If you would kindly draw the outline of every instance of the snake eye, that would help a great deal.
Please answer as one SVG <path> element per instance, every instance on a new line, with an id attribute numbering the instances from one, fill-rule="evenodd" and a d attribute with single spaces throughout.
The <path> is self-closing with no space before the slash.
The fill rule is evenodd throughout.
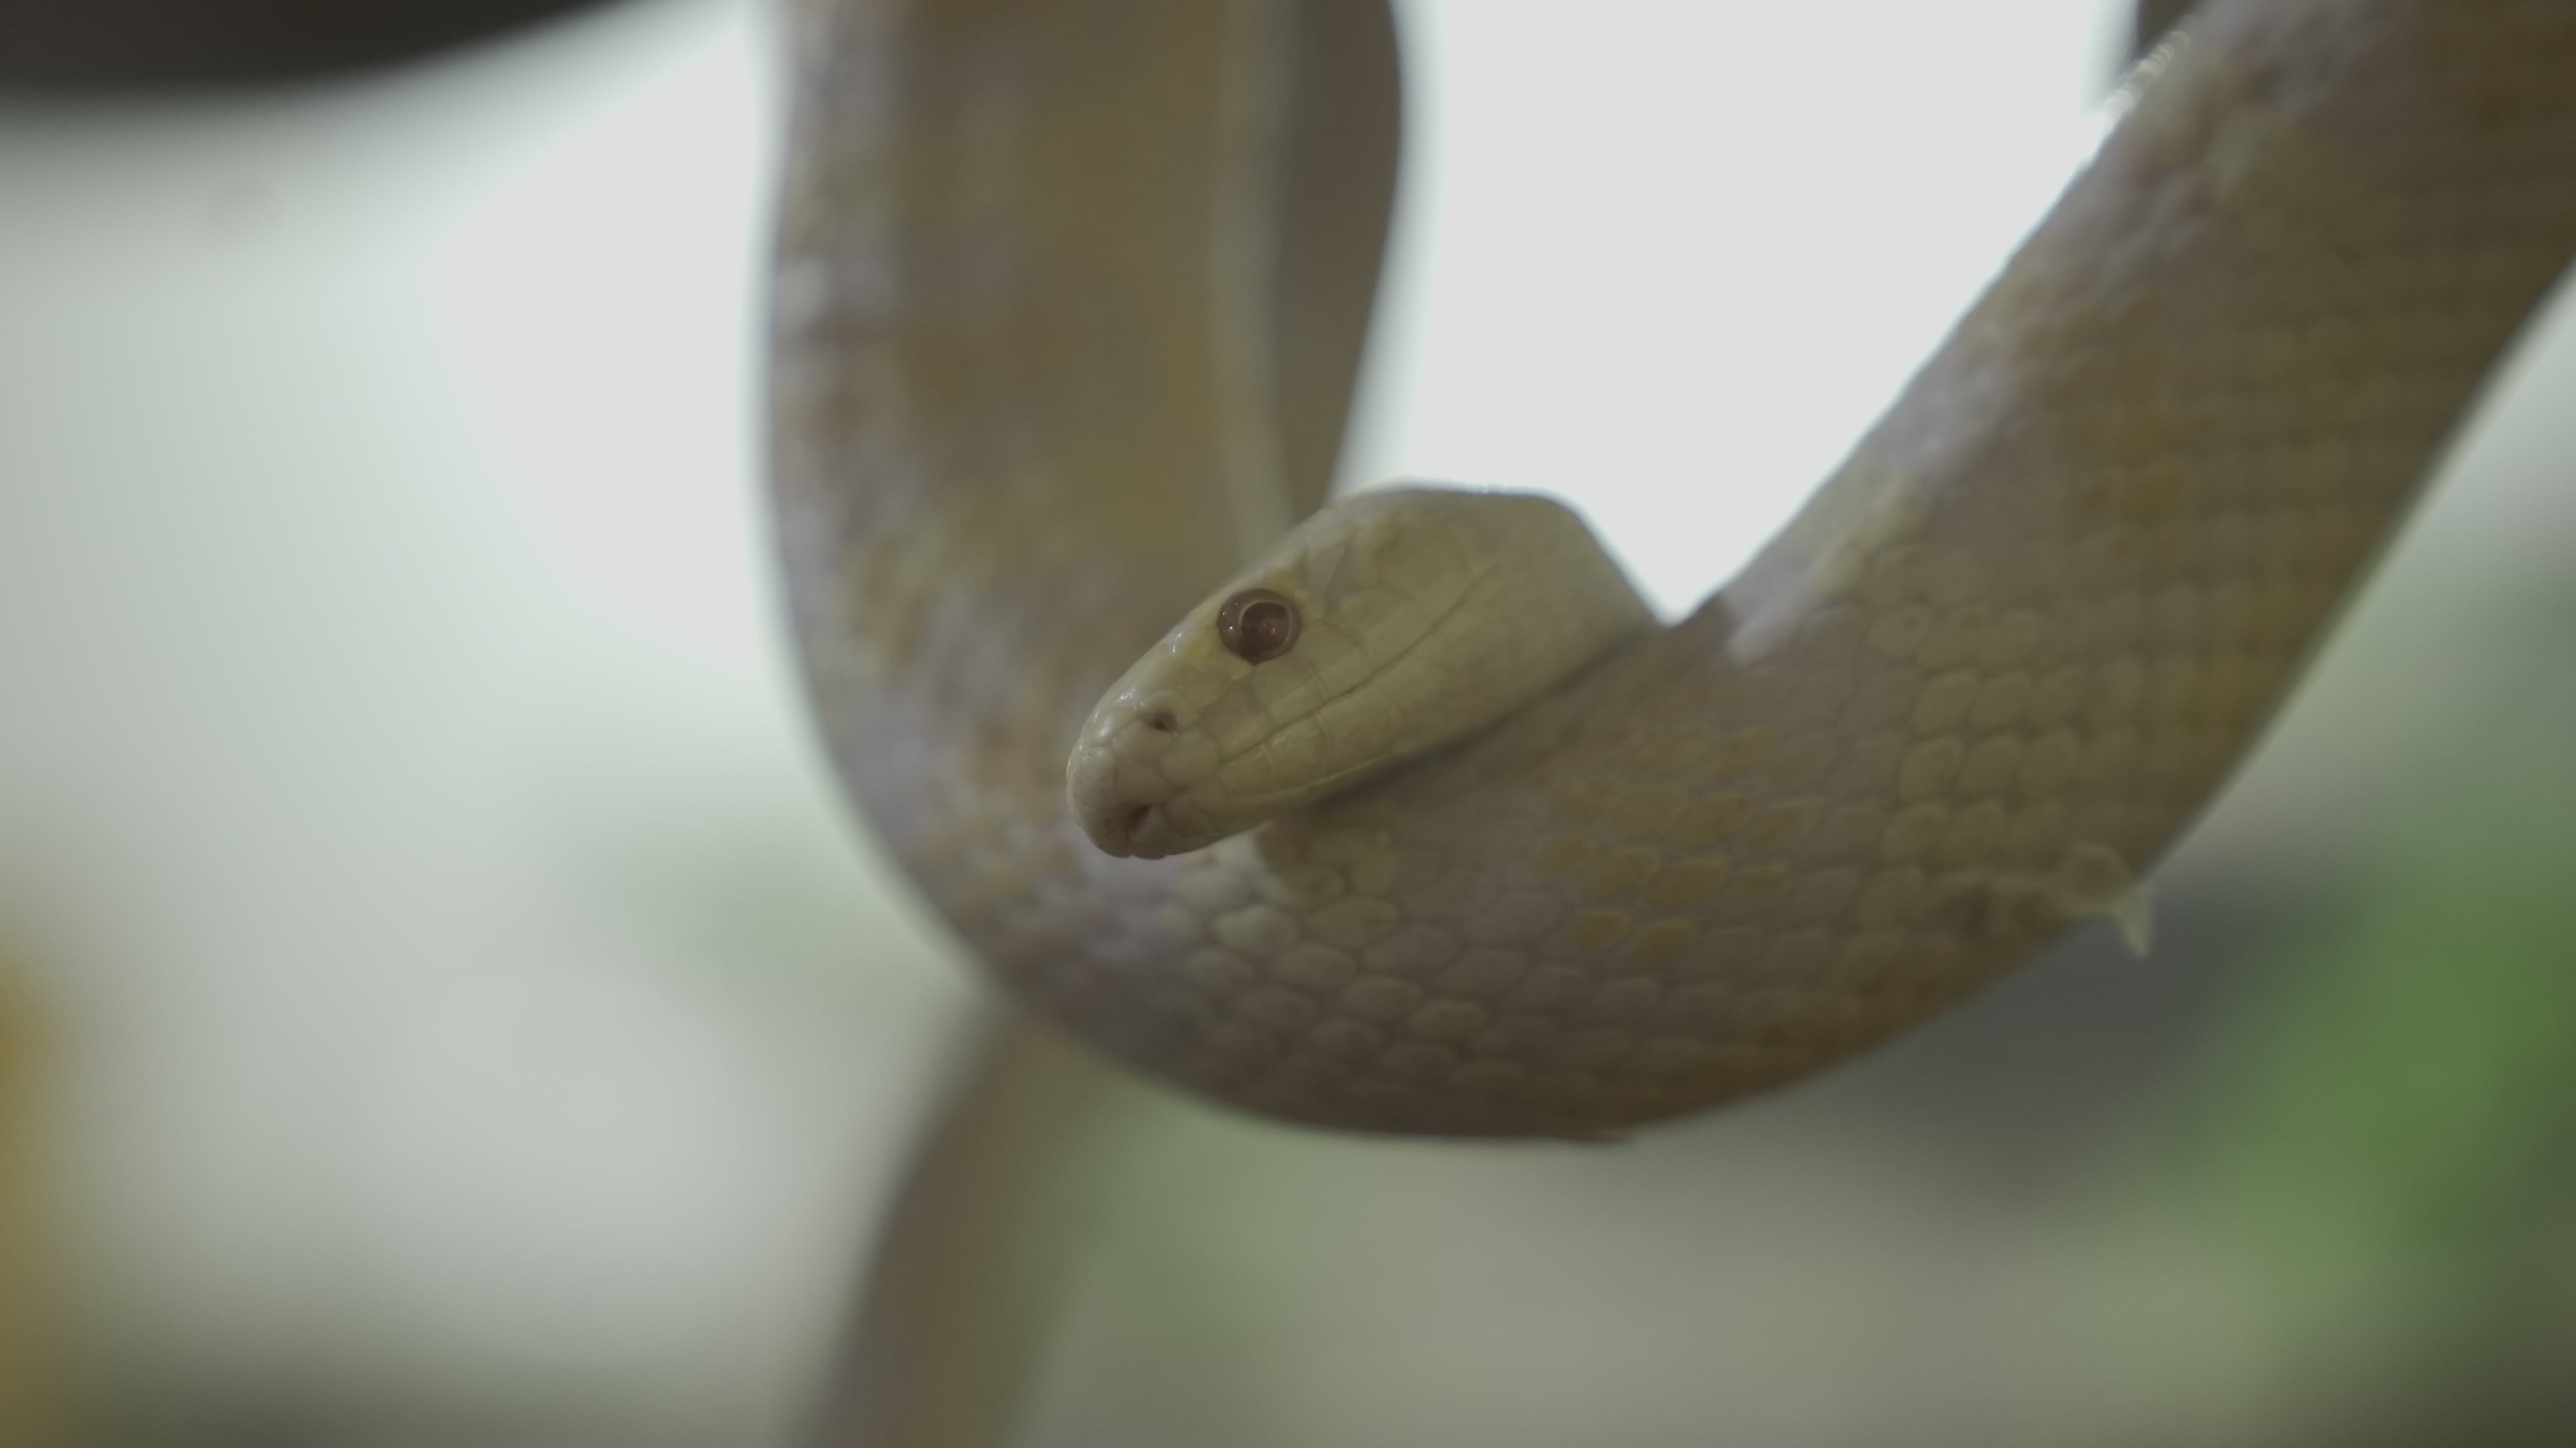
<path id="1" fill-rule="evenodd" d="M 1299 615 L 1293 602 L 1275 592 L 1258 588 L 1245 590 L 1228 598 L 1219 611 L 1216 625 L 1222 642 L 1229 651 L 1255 665 L 1280 657 L 1292 648 L 1299 632 Z"/>

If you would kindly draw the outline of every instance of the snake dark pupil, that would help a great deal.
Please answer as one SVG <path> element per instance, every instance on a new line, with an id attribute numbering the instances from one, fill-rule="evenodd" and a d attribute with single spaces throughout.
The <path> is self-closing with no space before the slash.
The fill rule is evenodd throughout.
<path id="1" fill-rule="evenodd" d="M 1229 650 L 1250 663 L 1258 664 L 1285 654 L 1295 643 L 1299 625 L 1297 609 L 1288 599 L 1267 589 L 1250 589 L 1230 597 L 1219 611 L 1218 626 L 1221 640 Z"/>
<path id="2" fill-rule="evenodd" d="M 1282 650 L 1287 645 L 1289 627 L 1285 609 L 1276 603 L 1263 602 L 1246 609 L 1240 625 L 1245 654 L 1268 657 Z"/>

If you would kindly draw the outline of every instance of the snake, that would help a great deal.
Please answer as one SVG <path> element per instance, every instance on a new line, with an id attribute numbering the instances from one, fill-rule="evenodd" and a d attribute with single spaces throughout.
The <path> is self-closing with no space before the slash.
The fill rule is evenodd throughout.
<path id="1" fill-rule="evenodd" d="M 1020 1007 L 1148 1078 L 1263 1118 L 1359 1133 L 1602 1140 L 1808 1077 L 1939 1016 L 2090 919 L 2139 925 L 2142 882 L 2253 745 L 2576 247 L 2576 6 L 2561 0 L 2217 0 L 2135 71 L 2100 148 L 1883 416 L 1742 572 L 1674 623 L 1646 612 L 1573 514 L 1546 499 L 1423 489 L 1324 502 L 1369 313 L 1395 145 L 1391 27 L 1379 5 L 1337 0 L 815 0 L 796 17 L 792 114 L 771 287 L 770 472 L 789 611 L 817 727 L 858 808 L 959 940 Z"/>

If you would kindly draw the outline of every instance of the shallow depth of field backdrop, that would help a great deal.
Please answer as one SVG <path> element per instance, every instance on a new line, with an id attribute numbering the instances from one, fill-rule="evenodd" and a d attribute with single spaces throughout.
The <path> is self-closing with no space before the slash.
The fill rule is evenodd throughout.
<path id="1" fill-rule="evenodd" d="M 55 1072 L 46 1174 L 62 1198 L 59 1342 L 109 1443 L 742 1445 L 781 1440 L 815 1381 L 847 1281 L 978 989 L 825 777 L 781 638 L 758 467 L 757 290 L 779 101 L 769 12 L 744 0 L 636 0 L 420 66 L 280 91 L 88 99 L 0 92 L 0 986 L 31 1004 Z M 2576 1438 L 2576 826 L 2576 331 L 2554 326 L 2529 348 L 2273 738 L 2159 876 L 2158 944 L 2139 962 L 2096 927 L 1936 1029 L 1815 1083 L 1613 1149 L 1388 1146 L 1286 1132 L 1130 1091 L 1052 1221 L 1076 1267 L 1026 1420 L 1031 1445 L 2357 1444 Z M 1402 7 L 1412 117 L 1393 273 L 1345 483 L 1405 476 L 1551 489 L 1580 502 L 1668 613 L 1712 588 L 1837 460 L 2084 156 L 2127 20 L 2105 0 L 1839 0 L 1815 5 L 1445 2 Z"/>

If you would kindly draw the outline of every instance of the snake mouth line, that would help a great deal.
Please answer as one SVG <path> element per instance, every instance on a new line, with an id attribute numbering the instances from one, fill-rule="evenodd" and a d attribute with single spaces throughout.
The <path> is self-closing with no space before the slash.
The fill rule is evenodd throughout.
<path id="1" fill-rule="evenodd" d="M 1086 817 L 1081 823 L 1093 846 L 1103 853 L 1119 858 L 1158 858 L 1162 852 L 1141 853 L 1138 848 L 1138 839 L 1146 834 L 1160 812 L 1161 805 L 1150 803 L 1119 803 L 1100 813 Z"/>
<path id="2" fill-rule="evenodd" d="M 1124 856 L 1132 853 L 1134 839 L 1143 830 L 1153 817 L 1156 807 L 1148 804 L 1138 804 L 1125 808 L 1116 815 L 1118 831 L 1115 853 Z"/>

